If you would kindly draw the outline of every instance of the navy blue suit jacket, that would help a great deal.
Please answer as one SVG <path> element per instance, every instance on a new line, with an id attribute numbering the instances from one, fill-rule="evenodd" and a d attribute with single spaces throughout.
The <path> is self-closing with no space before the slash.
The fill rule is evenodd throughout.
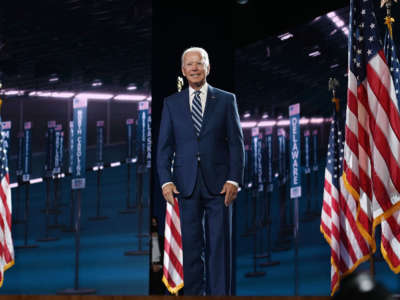
<path id="1" fill-rule="evenodd" d="M 198 166 L 200 166 L 207 188 L 211 194 L 219 194 L 225 182 L 230 179 L 242 185 L 244 165 L 244 151 L 243 136 L 236 102 L 235 95 L 208 85 L 208 89 L 206 103 L 200 135 L 195 134 L 189 102 L 189 93 L 188 89 L 167 97 L 164 101 L 158 141 L 157 156 L 157 167 L 161 185 L 167 182 L 174 182 L 181 196 L 187 197 L 191 195 L 195 187 Z M 197 163 L 200 156 L 200 164 Z M 173 160 L 173 172 L 171 170 Z"/>

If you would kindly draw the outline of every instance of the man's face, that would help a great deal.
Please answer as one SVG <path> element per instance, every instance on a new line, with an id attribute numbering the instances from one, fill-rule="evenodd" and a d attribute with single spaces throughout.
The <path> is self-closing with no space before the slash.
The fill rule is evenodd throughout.
<path id="1" fill-rule="evenodd" d="M 200 52 L 194 51 L 190 51 L 185 54 L 183 60 L 182 72 L 188 81 L 189 85 L 194 89 L 198 89 L 202 87 L 206 81 L 206 78 L 209 72 L 209 66 L 206 67 L 205 62 Z"/>

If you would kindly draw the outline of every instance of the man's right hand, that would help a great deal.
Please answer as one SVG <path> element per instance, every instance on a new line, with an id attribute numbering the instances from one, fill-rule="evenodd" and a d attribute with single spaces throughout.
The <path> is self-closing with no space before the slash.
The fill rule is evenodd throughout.
<path id="1" fill-rule="evenodd" d="M 174 205 L 174 194 L 179 194 L 179 192 L 176 187 L 174 183 L 168 183 L 170 184 L 166 184 L 162 189 L 162 193 L 166 201 L 167 201 L 172 205 Z"/>

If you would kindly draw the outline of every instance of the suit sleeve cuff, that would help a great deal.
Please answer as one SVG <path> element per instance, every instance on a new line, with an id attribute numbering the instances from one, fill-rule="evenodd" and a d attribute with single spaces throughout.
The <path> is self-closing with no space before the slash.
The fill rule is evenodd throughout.
<path id="1" fill-rule="evenodd" d="M 239 186 L 239 184 L 235 181 L 228 180 L 225 182 L 230 183 L 234 185 L 238 188 Z"/>
<path id="2" fill-rule="evenodd" d="M 170 184 L 173 184 L 173 182 L 168 182 L 164 183 L 161 187 L 162 190 L 166 185 Z"/>

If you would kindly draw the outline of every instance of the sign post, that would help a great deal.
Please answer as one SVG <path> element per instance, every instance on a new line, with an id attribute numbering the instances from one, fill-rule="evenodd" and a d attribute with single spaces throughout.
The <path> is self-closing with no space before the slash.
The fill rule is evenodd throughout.
<path id="1" fill-rule="evenodd" d="M 31 133 L 32 123 L 30 122 L 25 122 L 24 125 L 24 136 L 23 157 L 23 168 L 22 181 L 25 183 L 29 183 L 30 178 L 31 166 Z"/>
<path id="2" fill-rule="evenodd" d="M 45 171 L 46 171 L 45 176 L 47 178 L 52 178 L 54 166 L 54 155 L 55 151 L 54 150 L 54 137 L 55 137 L 54 133 L 56 125 L 56 121 L 52 120 L 53 121 L 48 121 L 47 138 L 46 156 L 46 160 Z"/>
<path id="3" fill-rule="evenodd" d="M 60 150 L 62 126 L 61 124 L 56 124 L 53 131 L 54 137 L 53 142 L 54 140 L 53 149 L 53 160 L 52 167 L 53 165 L 52 173 L 54 193 L 54 197 L 53 206 L 52 210 L 54 215 L 54 224 L 50 225 L 50 228 L 61 228 L 65 226 L 58 223 L 58 215 L 61 214 L 60 203 L 60 186 L 61 164 L 61 155 Z"/>
<path id="4" fill-rule="evenodd" d="M 69 154 L 68 163 L 68 174 L 72 175 L 73 168 L 74 148 L 74 123 L 73 121 L 69 121 L 69 139 L 68 137 L 69 145 L 68 149 Z M 75 202 L 74 198 L 75 190 L 73 190 L 71 185 L 70 194 L 70 223 L 68 227 L 63 230 L 66 232 L 75 232 L 74 224 Z"/>
<path id="5" fill-rule="evenodd" d="M 257 161 L 257 177 L 257 190 L 256 195 L 258 208 L 256 210 L 257 214 L 256 219 L 256 229 L 262 231 L 263 227 L 267 225 L 266 206 L 266 197 L 265 182 L 266 184 L 264 161 L 264 153 L 265 147 L 264 143 L 263 134 L 259 131 L 257 140 L 256 141 L 256 155 L 255 157 Z M 267 253 L 263 252 L 263 240 L 260 233 L 258 236 L 259 243 L 257 243 L 261 252 L 255 256 L 258 259 L 267 258 Z"/>
<path id="6" fill-rule="evenodd" d="M 298 103 L 293 105 L 289 106 L 290 130 L 290 198 L 294 200 L 294 211 L 293 216 L 294 220 L 294 226 L 293 230 L 295 245 L 295 255 L 294 273 L 295 279 L 295 296 L 298 296 L 298 237 L 299 215 L 298 201 L 301 196 L 301 184 L 300 159 L 301 155 L 300 140 L 300 104 Z"/>
<path id="7" fill-rule="evenodd" d="M 129 214 L 134 213 L 136 212 L 135 207 L 135 205 L 131 205 L 130 201 L 131 197 L 131 170 L 132 164 L 136 162 L 136 158 L 135 157 L 136 153 L 135 148 L 136 145 L 135 140 L 135 128 L 134 119 L 130 118 L 126 120 L 127 136 L 127 155 L 126 159 L 127 169 L 127 190 L 126 203 L 126 207 L 125 209 L 120 211 L 121 214 Z"/>
<path id="8" fill-rule="evenodd" d="M 134 251 L 127 251 L 124 253 L 126 256 L 130 256 L 147 255 L 149 251 L 142 249 L 142 237 L 147 237 L 147 234 L 142 234 L 143 220 L 143 202 L 144 191 L 143 187 L 144 183 L 144 174 L 147 169 L 147 164 L 148 134 L 149 119 L 148 121 L 149 113 L 149 101 L 140 101 L 139 104 L 139 114 L 138 119 L 136 141 L 137 139 L 137 152 L 138 160 L 137 158 L 136 179 L 136 193 L 138 216 L 138 250 Z"/>
<path id="9" fill-rule="evenodd" d="M 261 164 L 261 145 L 260 132 L 258 127 L 252 128 L 251 137 L 252 175 L 252 180 L 254 184 L 252 187 L 251 198 L 252 196 L 253 209 L 253 213 L 252 217 L 253 221 L 253 259 L 253 271 L 245 273 L 245 277 L 251 278 L 254 277 L 261 277 L 265 275 L 265 271 L 257 271 L 257 234 L 258 229 L 257 214 L 257 202 L 259 191 L 262 191 L 263 187 L 261 177 L 262 179 Z"/>
<path id="10" fill-rule="evenodd" d="M 319 180 L 318 177 L 318 169 L 319 171 L 318 162 L 318 129 L 314 129 L 312 132 L 312 136 L 313 156 L 313 164 L 312 168 L 313 174 L 313 180 L 314 184 L 317 184 Z M 321 210 L 319 202 L 320 202 L 318 198 L 314 202 L 313 214 L 318 218 L 321 214 Z"/>
<path id="11" fill-rule="evenodd" d="M 17 162 L 17 166 L 16 175 L 18 179 L 19 186 L 22 181 L 23 165 L 23 152 L 24 138 L 24 134 L 23 132 L 19 132 L 18 137 L 18 149 Z"/>
<path id="12" fill-rule="evenodd" d="M 272 228 L 271 207 L 271 203 L 273 188 L 273 164 L 272 162 L 273 156 L 272 138 L 273 128 L 268 126 L 265 130 L 265 134 L 264 138 L 265 142 L 264 155 L 264 175 L 266 185 L 264 190 L 266 210 L 265 214 L 267 230 L 267 241 L 266 262 L 259 264 L 263 267 L 267 267 L 274 266 L 281 263 L 278 261 L 272 261 L 272 245 L 271 240 Z"/>
<path id="13" fill-rule="evenodd" d="M 96 146 L 96 150 L 97 184 L 97 188 L 96 211 L 96 216 L 88 218 L 90 219 L 88 220 L 94 221 L 98 221 L 108 219 L 108 217 L 106 216 L 101 216 L 100 212 L 101 208 L 101 177 L 104 165 L 103 158 L 104 136 L 104 122 L 105 121 L 101 120 L 96 122 L 97 141 Z"/>
<path id="14" fill-rule="evenodd" d="M 311 130 L 308 129 L 304 130 L 304 171 L 306 184 L 307 188 L 306 195 L 307 199 L 306 208 L 302 221 L 311 221 L 314 217 L 314 215 L 311 209 L 312 196 L 311 187 L 311 178 L 310 157 L 310 131 Z"/>
<path id="15" fill-rule="evenodd" d="M 29 189 L 30 185 L 31 161 L 31 134 L 32 122 L 25 122 L 24 125 L 23 153 L 22 176 L 22 184 L 25 188 L 25 208 L 24 219 L 22 223 L 24 224 L 24 245 L 14 247 L 18 249 L 25 248 L 23 249 L 30 248 L 35 248 L 39 246 L 35 245 L 28 245 L 29 226 L 30 208 Z"/>
<path id="16" fill-rule="evenodd" d="M 18 144 L 17 163 L 16 174 L 18 185 L 16 193 L 16 203 L 19 205 L 21 197 L 22 180 L 23 166 L 23 152 L 24 138 L 24 134 L 23 132 L 19 132 L 17 137 L 18 139 Z M 17 224 L 22 224 L 24 220 L 20 219 L 13 221 Z M 15 217 L 18 214 L 14 213 Z M 15 212 L 17 211 L 16 209 Z"/>
<path id="17" fill-rule="evenodd" d="M 87 121 L 87 98 L 79 97 L 73 98 L 73 151 L 73 164 L 71 185 L 72 189 L 76 191 L 76 198 L 77 204 L 76 204 L 75 227 L 75 273 L 74 288 L 70 288 L 59 292 L 59 294 L 67 294 L 71 295 L 84 294 L 91 294 L 95 293 L 95 289 L 83 289 L 79 287 L 79 260 L 80 238 L 81 212 L 81 192 L 86 186 L 86 143 Z"/>
<path id="18" fill-rule="evenodd" d="M 287 215 L 290 213 L 290 208 L 287 204 L 287 162 L 287 157 L 286 132 L 284 128 L 277 128 L 278 148 L 278 178 L 279 208 L 279 215 L 280 220 L 278 238 L 275 246 L 273 250 L 276 251 L 285 251 L 291 249 L 292 237 L 292 228 L 289 224 Z"/>
<path id="19" fill-rule="evenodd" d="M 46 189 L 46 198 L 44 211 L 45 215 L 45 233 L 44 237 L 38 238 L 37 241 L 40 242 L 46 242 L 55 241 L 59 239 L 58 237 L 54 237 L 49 235 L 49 228 L 51 227 L 50 222 L 50 214 L 57 214 L 58 212 L 54 205 L 51 208 L 51 195 L 50 197 L 51 180 L 53 179 L 54 161 L 54 133 L 56 125 L 56 121 L 52 120 L 47 122 L 46 143 L 46 157 L 44 169 L 44 178 Z"/>

